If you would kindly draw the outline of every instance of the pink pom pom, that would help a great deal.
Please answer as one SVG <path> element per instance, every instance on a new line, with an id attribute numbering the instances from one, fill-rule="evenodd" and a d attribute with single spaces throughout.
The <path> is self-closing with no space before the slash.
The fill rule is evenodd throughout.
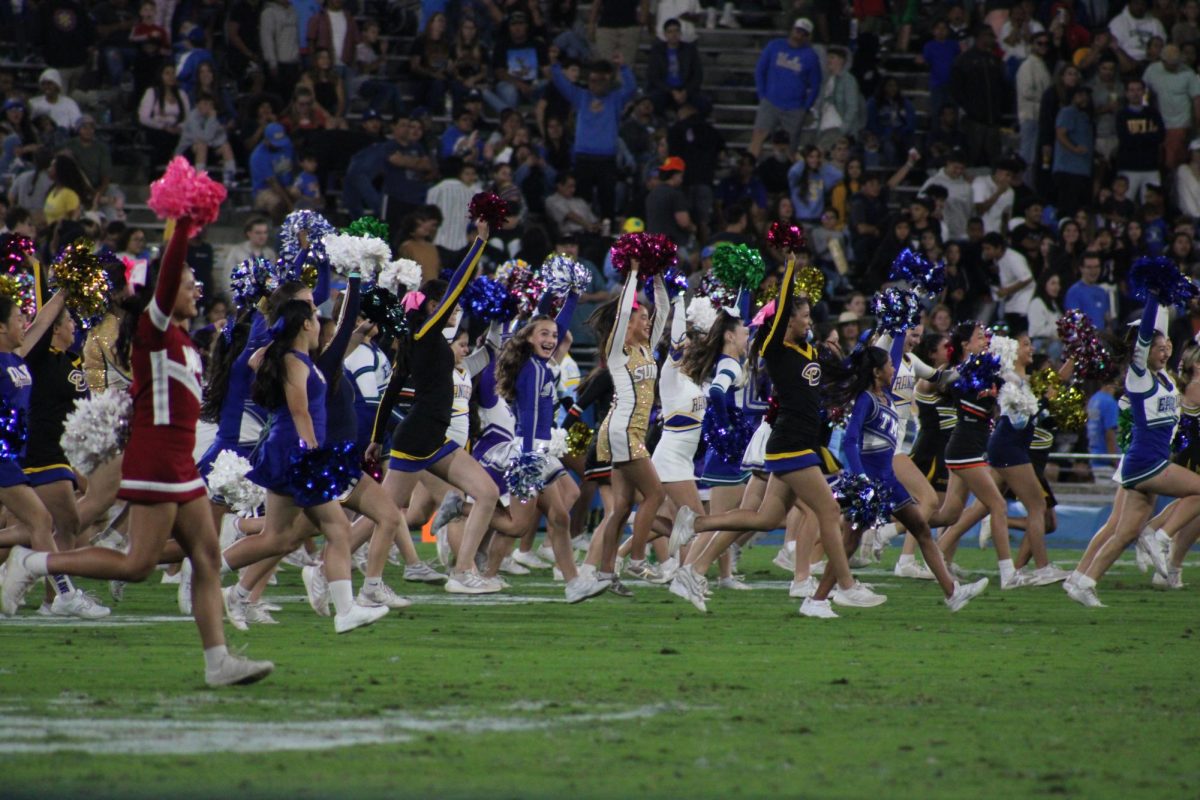
<path id="1" fill-rule="evenodd" d="M 776 221 L 770 226 L 767 236 L 767 240 L 770 246 L 788 253 L 796 253 L 806 248 L 806 239 L 803 229 L 797 225 L 786 225 Z"/>
<path id="2" fill-rule="evenodd" d="M 508 202 L 492 192 L 480 192 L 473 197 L 469 204 L 468 214 L 471 220 L 483 219 L 487 224 L 492 232 L 500 230 L 507 220 L 509 213 Z"/>
<path id="3" fill-rule="evenodd" d="M 677 245 L 665 234 L 628 233 L 621 236 L 611 248 L 611 256 L 614 269 L 624 277 L 636 259 L 637 263 L 640 277 L 651 277 L 664 271 L 676 263 Z"/>
<path id="4" fill-rule="evenodd" d="M 168 165 L 162 177 L 152 183 L 147 204 L 162 219 L 175 219 L 189 216 L 192 220 L 192 235 L 198 233 L 200 229 L 216 221 L 219 215 L 220 207 L 227 195 L 225 187 L 202 172 L 198 172 L 181 156 L 177 156 Z"/>

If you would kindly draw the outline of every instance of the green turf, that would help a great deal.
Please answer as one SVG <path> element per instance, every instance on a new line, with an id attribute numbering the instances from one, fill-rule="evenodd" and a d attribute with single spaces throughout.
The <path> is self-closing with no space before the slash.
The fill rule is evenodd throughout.
<path id="1" fill-rule="evenodd" d="M 287 602 L 276 626 L 230 633 L 230 643 L 277 662 L 277 672 L 261 685 L 207 691 L 195 631 L 189 623 L 167 622 L 134 626 L 0 622 L 0 797 L 46 796 L 134 797 L 669 797 L 1195 797 L 1200 786 L 1197 611 L 1194 591 L 1158 592 L 1131 565 L 1121 564 L 1099 589 L 1108 609 L 1088 610 L 1068 601 L 1058 586 L 1002 593 L 994 587 L 957 615 L 947 613 L 933 584 L 867 574 L 891 598 L 882 608 L 844 611 L 840 621 L 799 619 L 768 548 L 754 548 L 742 560 L 748 580 L 779 582 L 752 592 L 717 591 L 706 617 L 660 588 L 639 587 L 632 601 L 609 596 L 577 606 L 543 602 L 503 605 L 418 604 L 372 627 L 339 637 L 301 602 Z M 349 721 L 390 743 L 263 753 L 253 745 L 283 722 L 303 746 L 347 733 Z M 174 587 L 131 586 L 114 619 L 174 614 Z M 558 600 L 562 593 L 544 577 L 512 579 L 514 595 Z M 192 751 L 173 755 L 113 755 L 102 747 L 135 748 L 138 740 Z M 205 734 L 222 752 L 195 752 L 170 726 Z M 303 593 L 296 570 L 288 570 L 271 594 L 295 597 Z M 413 597 L 445 601 L 445 594 L 388 576 Z M 972 550 L 961 557 L 967 565 L 995 568 L 992 557 Z"/>

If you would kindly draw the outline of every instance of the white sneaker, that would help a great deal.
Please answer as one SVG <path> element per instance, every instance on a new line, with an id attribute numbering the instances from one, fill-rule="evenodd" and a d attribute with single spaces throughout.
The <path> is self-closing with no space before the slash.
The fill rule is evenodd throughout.
<path id="1" fill-rule="evenodd" d="M 678 511 L 674 522 L 668 544 L 668 556 L 676 556 L 681 548 L 691 542 L 695 535 L 694 525 L 696 514 L 689 506 L 681 506 Z"/>
<path id="2" fill-rule="evenodd" d="M 360 575 L 366 576 L 366 572 L 368 565 L 368 554 L 369 544 L 365 543 L 352 553 L 352 562 L 353 568 L 357 570 Z"/>
<path id="3" fill-rule="evenodd" d="M 252 603 L 247 605 L 245 615 L 246 621 L 252 624 L 267 624 L 269 625 L 278 624 L 278 621 L 273 618 L 266 604 L 260 602 L 258 603 Z"/>
<path id="4" fill-rule="evenodd" d="M 1065 590 L 1068 596 L 1073 600 L 1088 608 L 1101 608 L 1105 607 L 1096 594 L 1095 587 L 1083 587 L 1075 583 L 1064 584 Z"/>
<path id="5" fill-rule="evenodd" d="M 275 613 L 282 611 L 282 606 L 276 603 L 260 599 L 260 601 L 255 604 L 268 612 Z"/>
<path id="6" fill-rule="evenodd" d="M 404 571 L 404 580 L 408 581 L 430 583 L 442 583 L 446 581 L 447 577 L 446 575 L 437 571 L 424 562 L 419 562 L 416 564 L 410 565 L 406 565 Z"/>
<path id="7" fill-rule="evenodd" d="M 1184 588 L 1181 577 L 1182 571 L 1180 567 L 1169 567 L 1169 572 L 1167 577 L 1165 578 L 1156 572 L 1152 578 L 1152 585 L 1159 588 L 1163 588 L 1175 590 Z"/>
<path id="8" fill-rule="evenodd" d="M 313 565 L 315 562 L 309 555 L 302 546 L 301 546 L 283 558 L 281 563 L 300 568 Z"/>
<path id="9" fill-rule="evenodd" d="M 125 581 L 115 580 L 111 580 L 108 582 L 109 586 L 110 595 L 114 603 L 118 603 L 123 600 L 126 583 Z"/>
<path id="10" fill-rule="evenodd" d="M 1043 586 L 1064 581 L 1071 575 L 1070 571 L 1061 569 L 1056 567 L 1049 563 L 1046 567 L 1036 569 L 1030 577 L 1033 586 Z"/>
<path id="11" fill-rule="evenodd" d="M 985 590 L 990 580 L 985 577 L 973 583 L 963 584 L 955 581 L 953 594 L 944 601 L 952 613 L 956 612 L 966 605 L 970 600 L 977 596 Z"/>
<path id="12" fill-rule="evenodd" d="M 849 566 L 854 569 L 859 569 L 871 566 L 874 562 L 871 559 L 870 555 L 871 551 L 865 545 L 861 545 L 849 559 Z"/>
<path id="13" fill-rule="evenodd" d="M 437 529 L 435 534 L 437 559 L 440 565 L 444 567 L 448 567 L 452 566 L 453 560 L 453 556 L 448 537 L 448 528 L 444 526 Z"/>
<path id="14" fill-rule="evenodd" d="M 302 568 L 301 573 L 309 604 L 318 615 L 326 617 L 330 616 L 330 600 L 328 583 L 322 571 L 322 566 L 306 566 Z"/>
<path id="15" fill-rule="evenodd" d="M 450 593 L 474 595 L 491 593 L 499 589 L 493 589 L 491 583 L 476 572 L 471 571 L 458 574 L 452 573 L 445 584 L 445 591 Z"/>
<path id="16" fill-rule="evenodd" d="M 516 561 L 512 555 L 503 559 L 499 568 L 501 572 L 512 575 L 526 575 L 530 574 L 530 570 Z"/>
<path id="17" fill-rule="evenodd" d="M 186 616 L 192 616 L 192 579 L 193 569 L 190 560 L 185 558 L 182 562 L 179 573 L 180 579 L 177 591 L 177 603 L 180 614 Z"/>
<path id="18" fill-rule="evenodd" d="M 1017 588 L 1023 588 L 1035 585 L 1033 575 L 1022 570 L 1018 570 L 1006 581 L 1002 575 L 1000 581 L 1000 586 L 1001 590 L 1009 590 Z"/>
<path id="19" fill-rule="evenodd" d="M 980 524 L 980 530 L 978 538 L 978 543 L 979 549 L 986 549 L 992 537 L 992 524 L 991 515 L 984 517 Z"/>
<path id="20" fill-rule="evenodd" d="M 718 589 L 726 589 L 742 591 L 748 591 L 753 589 L 745 583 L 741 576 L 735 575 L 731 575 L 730 577 L 718 579 Z"/>
<path id="21" fill-rule="evenodd" d="M 893 574 L 898 577 L 922 580 L 934 580 L 934 576 L 927 566 L 915 561 L 913 561 L 902 564 L 898 561 L 893 570 Z"/>
<path id="22" fill-rule="evenodd" d="M 510 589 L 511 586 L 506 579 L 499 575 L 493 576 L 488 576 L 484 575 L 482 579 L 486 588 L 485 593 L 496 593 Z"/>
<path id="23" fill-rule="evenodd" d="M 161 585 L 178 585 L 181 579 L 178 572 L 173 575 L 163 570 L 161 578 Z"/>
<path id="24" fill-rule="evenodd" d="M 839 605 L 851 607 L 874 607 L 887 601 L 886 595 L 879 594 L 872 591 L 857 580 L 850 589 L 846 590 L 836 587 L 829 597 L 833 602 Z"/>
<path id="25" fill-rule="evenodd" d="M 579 575 L 585 575 L 598 576 L 596 567 L 593 565 L 585 563 L 581 563 L 577 565 L 577 571 Z"/>
<path id="26" fill-rule="evenodd" d="M 1136 549 L 1143 554 L 1158 575 L 1168 577 L 1169 567 L 1156 531 L 1147 526 L 1141 533 L 1136 541 Z"/>
<path id="27" fill-rule="evenodd" d="M 589 549 L 591 541 L 591 536 L 588 534 L 581 534 L 571 539 L 571 545 L 574 550 L 586 552 Z"/>
<path id="28" fill-rule="evenodd" d="M 953 576 L 961 580 L 964 580 L 970 577 L 970 572 L 952 561 L 945 564 Z"/>
<path id="29" fill-rule="evenodd" d="M 108 617 L 112 613 L 110 609 L 100 604 L 89 594 L 77 588 L 71 592 L 56 596 L 50 606 L 52 616 L 69 617 L 92 620 Z"/>
<path id="30" fill-rule="evenodd" d="M 436 530 L 445 526 L 462 515 L 462 511 L 464 504 L 464 498 L 459 492 L 451 490 L 447 492 L 432 521 L 432 529 Z"/>
<path id="31" fill-rule="evenodd" d="M 808 598 L 815 594 L 818 587 L 818 581 L 811 575 L 803 581 L 792 581 L 789 588 L 789 597 L 796 599 Z"/>
<path id="32" fill-rule="evenodd" d="M 890 522 L 876 529 L 875 542 L 877 553 L 877 559 L 882 552 L 899 533 L 896 523 Z"/>
<path id="33" fill-rule="evenodd" d="M 666 561 L 659 564 L 659 570 L 664 583 L 669 583 L 673 578 L 680 565 L 677 557 L 669 557 Z"/>
<path id="34" fill-rule="evenodd" d="M 390 548 L 388 554 L 388 563 L 394 566 L 401 566 L 404 562 L 398 545 L 393 543 Z"/>
<path id="35" fill-rule="evenodd" d="M 703 613 L 707 611 L 703 588 L 699 578 L 689 564 L 678 569 L 669 587 L 669 591 L 673 594 L 692 603 L 695 608 Z"/>
<path id="36" fill-rule="evenodd" d="M 779 549 L 772 561 L 773 564 L 788 573 L 794 573 L 795 569 L 795 563 L 794 552 L 788 550 L 785 545 Z"/>
<path id="37" fill-rule="evenodd" d="M 552 572 L 552 578 L 554 582 L 564 582 L 564 576 L 560 568 L 554 565 Z"/>
<path id="38" fill-rule="evenodd" d="M 821 561 L 816 563 L 810 564 L 810 575 L 817 576 L 823 576 L 825 569 L 825 561 Z"/>
<path id="39" fill-rule="evenodd" d="M 369 625 L 386 616 L 389 610 L 386 606 L 379 606 L 367 607 L 355 603 L 347 613 L 335 615 L 334 620 L 336 633 L 340 634 L 348 632 L 357 628 Z"/>
<path id="40" fill-rule="evenodd" d="M 210 686 L 222 686 L 251 684 L 263 679 L 273 671 L 275 665 L 269 661 L 254 661 L 233 653 L 228 653 L 215 669 L 206 669 L 205 676 L 206 684 Z"/>
<path id="41" fill-rule="evenodd" d="M 799 614 L 804 617 L 824 619 L 834 619 L 839 617 L 832 607 L 829 599 L 821 601 L 808 597 L 803 600 L 799 610 Z"/>
<path id="42" fill-rule="evenodd" d="M 544 566 L 539 567 L 528 564 L 523 564 L 532 569 L 548 569 L 556 561 L 552 545 L 548 542 L 545 542 L 537 547 L 533 553 Z"/>
<path id="43" fill-rule="evenodd" d="M 0 591 L 0 612 L 5 616 L 14 616 L 20 609 L 24 602 L 26 593 L 38 579 L 26 566 L 24 561 L 34 551 L 19 545 L 12 548 L 6 563 L 7 569 L 4 578 L 3 587 Z"/>
<path id="44" fill-rule="evenodd" d="M 236 591 L 236 585 L 222 589 L 223 602 L 227 619 L 234 628 L 241 631 L 246 631 L 249 627 L 246 616 L 246 608 L 248 604 L 239 600 Z"/>
<path id="45" fill-rule="evenodd" d="M 721 16 L 717 23 L 720 27 L 728 29 L 739 29 L 742 27 L 736 18 L 734 10 L 734 4 L 731 2 L 726 2 L 723 9 Z"/>
<path id="46" fill-rule="evenodd" d="M 635 562 L 631 560 L 624 570 L 626 574 L 653 584 L 662 584 L 667 582 L 664 578 L 662 574 L 656 566 L 647 561 Z"/>
<path id="47" fill-rule="evenodd" d="M 574 604 L 604 593 L 609 585 L 609 581 L 598 580 L 592 575 L 587 576 L 579 575 L 566 584 L 565 591 L 567 602 Z"/>
<path id="48" fill-rule="evenodd" d="M 364 584 L 357 596 L 356 602 L 360 605 L 368 607 L 384 606 L 390 609 L 399 609 L 411 606 L 411 601 L 406 598 L 396 595 L 394 591 L 381 581 L 377 586 L 372 588 Z"/>

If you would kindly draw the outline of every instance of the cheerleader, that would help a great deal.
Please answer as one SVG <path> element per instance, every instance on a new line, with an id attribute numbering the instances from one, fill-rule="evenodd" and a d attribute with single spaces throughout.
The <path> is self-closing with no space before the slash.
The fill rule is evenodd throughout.
<path id="1" fill-rule="evenodd" d="M 122 466 L 120 497 L 131 504 L 130 548 L 128 554 L 95 547 L 60 553 L 33 552 L 14 547 L 3 588 L 4 603 L 15 605 L 38 576 L 62 573 L 96 578 L 143 581 L 164 557 L 168 538 L 173 536 L 192 563 L 194 615 L 204 649 L 207 684 L 216 686 L 257 682 L 270 673 L 274 665 L 268 661 L 253 661 L 227 651 L 222 626 L 217 537 L 207 505 L 206 491 L 193 459 L 201 396 L 201 361 L 187 334 L 187 324 L 198 315 L 196 280 L 184 262 L 191 225 L 189 217 L 178 218 L 163 257 L 154 293 L 143 312 L 125 322 L 137 326 L 132 340 L 133 414 Z"/>
<path id="2" fill-rule="evenodd" d="M 718 515 L 698 516 L 686 506 L 679 509 L 671 536 L 671 550 L 675 552 L 699 531 L 755 531 L 776 529 L 785 521 L 787 511 L 798 499 L 816 515 L 821 537 L 829 562 L 825 571 L 836 579 L 839 589 L 832 594 L 835 603 L 866 608 L 883 603 L 887 599 L 853 580 L 841 538 L 841 513 L 821 469 L 821 365 L 808 338 L 812 325 L 809 299 L 795 297 L 795 258 L 788 258 L 778 306 L 773 316 L 759 328 L 754 349 L 765 361 L 780 408 L 765 450 L 764 469 L 771 475 L 759 510 L 738 510 Z M 684 566 L 676 573 L 696 608 L 704 610 L 702 589 L 692 568 Z M 822 616 L 834 616 L 827 602 L 816 606 Z"/>
<path id="3" fill-rule="evenodd" d="M 634 542 L 644 547 L 650 538 L 652 524 L 666 494 L 651 462 L 646 443 L 658 372 L 652 349 L 664 333 L 669 302 L 661 274 L 653 278 L 655 309 L 653 317 L 635 299 L 639 282 L 636 260 L 628 272 L 619 298 L 608 305 L 616 317 L 606 342 L 605 357 L 614 385 L 613 402 L 596 436 L 598 461 L 612 463 L 613 511 L 602 523 L 599 547 L 589 552 L 586 563 L 594 565 L 593 554 L 599 554 L 598 578 L 612 581 L 616 576 L 617 542 L 638 493 L 642 496 L 633 528 Z"/>
<path id="4" fill-rule="evenodd" d="M 1180 360 L 1178 370 L 1181 399 L 1181 421 L 1176 439 L 1178 450 L 1172 460 L 1192 472 L 1200 473 L 1200 346 L 1193 343 L 1186 348 Z M 1181 578 L 1183 561 L 1200 534 L 1200 518 L 1186 517 L 1178 511 L 1183 501 L 1175 500 L 1147 526 L 1168 533 L 1170 527 L 1176 526 L 1180 529 L 1171 537 L 1168 553 L 1167 574 L 1163 575 L 1156 568 L 1152 579 L 1154 586 L 1180 590 L 1184 585 Z"/>
<path id="5" fill-rule="evenodd" d="M 550 367 L 550 360 L 564 337 L 579 296 L 573 291 L 568 294 L 556 319 L 541 314 L 529 321 L 506 343 L 497 360 L 495 370 L 497 393 L 507 401 L 514 412 L 516 434 L 521 453 L 542 453 L 544 461 L 538 502 L 525 501 L 513 507 L 513 518 L 519 527 L 527 529 L 535 524 L 540 510 L 546 514 L 547 536 L 553 549 L 556 563 L 566 583 L 567 602 L 579 602 L 604 592 L 610 584 L 590 573 L 580 575 L 576 570 L 570 538 L 569 512 L 579 492 L 558 459 L 548 454 L 555 415 L 555 376 Z"/>
<path id="6" fill-rule="evenodd" d="M 1088 607 L 1103 607 L 1095 591 L 1096 584 L 1128 544 L 1136 541 L 1152 560 L 1157 571 L 1169 574 L 1160 549 L 1155 543 L 1154 529 L 1145 525 L 1152 515 L 1156 493 L 1182 499 L 1174 514 L 1193 520 L 1200 512 L 1200 475 L 1169 461 L 1172 433 L 1179 419 L 1179 397 L 1166 369 L 1170 346 L 1165 334 L 1165 308 L 1160 321 L 1158 300 L 1150 297 L 1139 324 L 1137 340 L 1125 379 L 1125 391 L 1131 402 L 1132 434 L 1130 444 L 1118 467 L 1119 483 L 1125 491 L 1122 506 L 1111 536 L 1099 546 L 1089 565 L 1080 565 L 1064 587 L 1070 598 Z"/>
<path id="7" fill-rule="evenodd" d="M 117 341 L 124 317 L 128 312 L 133 295 L 123 269 L 108 270 L 110 285 L 110 299 L 109 306 L 101 320 L 88 331 L 83 351 L 83 364 L 88 386 L 91 392 L 101 392 L 111 388 L 128 389 L 132 382 L 128 361 L 118 354 Z"/>
<path id="8" fill-rule="evenodd" d="M 843 448 L 851 474 L 868 476 L 876 492 L 884 492 L 892 506 L 892 515 L 916 540 L 945 596 L 946 605 L 955 612 L 986 588 L 989 579 L 984 578 L 972 584 L 961 585 L 953 580 L 921 511 L 894 471 L 893 460 L 900 425 L 890 389 L 905 346 L 905 337 L 897 338 L 894 343 L 885 335 L 879 339 L 891 352 L 876 346 L 861 348 L 851 355 L 848 368 L 841 370 L 826 368 L 827 399 L 832 405 L 841 406 L 853 403 L 853 410 L 846 426 Z M 826 616 L 828 594 L 834 587 L 833 575 L 825 575 L 813 596 L 804 600 L 800 613 L 810 616 Z M 848 555 L 854 551 L 861 532 L 853 527 L 845 548 Z"/>

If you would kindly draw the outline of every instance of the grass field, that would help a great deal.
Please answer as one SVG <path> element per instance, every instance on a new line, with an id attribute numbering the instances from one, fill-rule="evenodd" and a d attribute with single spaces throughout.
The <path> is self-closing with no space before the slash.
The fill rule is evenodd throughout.
<path id="1" fill-rule="evenodd" d="M 394 581 L 416 603 L 372 627 L 339 637 L 305 605 L 298 570 L 287 570 L 269 594 L 282 600 L 281 624 L 230 632 L 230 642 L 277 663 L 276 673 L 258 686 L 206 690 L 195 628 L 175 616 L 174 587 L 131 586 L 111 621 L 99 624 L 47 623 L 31 614 L 0 622 L 0 797 L 488 797 L 840 797 L 1197 797 L 1200 792 L 1200 653 L 1196 593 L 1155 591 L 1127 560 L 1099 588 L 1108 609 L 1084 610 L 1055 586 L 1002 593 L 994 587 L 955 616 L 946 612 L 933 585 L 865 571 L 890 600 L 878 609 L 846 610 L 836 622 L 800 619 L 767 547 L 747 550 L 741 568 L 757 590 L 716 592 L 705 617 L 662 589 L 635 585 L 637 596 L 566 606 L 548 577 L 513 578 L 511 596 L 465 604 L 435 589 Z M 962 553 L 965 565 L 994 569 L 992 554 Z M 1064 566 L 1073 551 L 1052 551 Z"/>

